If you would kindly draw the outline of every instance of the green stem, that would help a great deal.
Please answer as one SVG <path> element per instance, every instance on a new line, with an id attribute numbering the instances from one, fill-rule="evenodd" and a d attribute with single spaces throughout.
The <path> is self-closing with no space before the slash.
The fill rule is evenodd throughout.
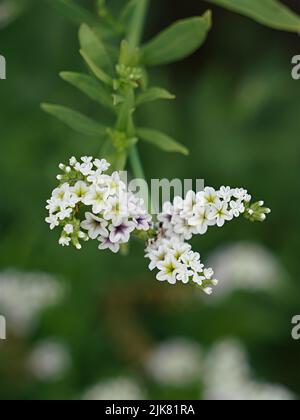
<path id="1" fill-rule="evenodd" d="M 139 0 L 136 7 L 130 26 L 128 33 L 128 41 L 132 48 L 137 48 L 141 41 L 146 15 L 149 4 L 149 0 Z M 132 146 L 129 152 L 129 158 L 132 168 L 135 177 L 145 179 L 145 176 L 142 164 L 140 159 L 138 150 L 136 146 Z"/>
<path id="2" fill-rule="evenodd" d="M 130 26 L 128 34 L 128 41 L 130 45 L 134 48 L 138 47 L 141 41 L 144 25 L 146 15 L 149 3 L 149 0 L 139 0 L 136 6 L 136 7 Z"/>
<path id="3" fill-rule="evenodd" d="M 134 147 L 131 147 L 129 153 L 129 157 L 132 168 L 135 178 L 140 179 L 145 179 L 145 176 L 143 168 L 139 155 L 138 150 L 136 146 L 132 146 Z"/>

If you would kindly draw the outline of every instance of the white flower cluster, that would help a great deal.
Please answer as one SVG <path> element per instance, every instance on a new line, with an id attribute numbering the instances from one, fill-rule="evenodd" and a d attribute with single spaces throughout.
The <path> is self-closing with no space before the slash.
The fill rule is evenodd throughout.
<path id="1" fill-rule="evenodd" d="M 40 313 L 50 307 L 58 304 L 62 301 L 65 294 L 65 288 L 58 279 L 47 274 L 41 273 L 31 273 L 21 272 L 14 270 L 8 270 L 0 273 L 0 313 L 4 315 L 7 319 L 7 324 L 13 331 L 16 335 L 24 335 L 34 326 Z"/>
<path id="2" fill-rule="evenodd" d="M 51 199 L 47 201 L 47 208 L 50 212 L 46 220 L 52 230 L 59 225 L 63 230 L 58 243 L 63 246 L 68 246 L 72 243 L 77 249 L 81 249 L 80 240 L 98 239 L 100 243 L 99 250 L 108 249 L 117 254 L 121 245 L 128 242 L 133 231 L 148 231 L 151 227 L 151 216 L 147 214 L 143 200 L 137 197 L 132 193 L 127 191 L 125 183 L 121 180 L 118 172 L 107 174 L 110 164 L 105 160 L 94 159 L 90 157 L 83 157 L 78 162 L 73 156 L 67 166 L 60 163 L 59 167 L 64 173 L 57 177 L 62 184 L 53 191 Z"/>
<path id="3" fill-rule="evenodd" d="M 270 291 L 282 287 L 282 280 L 288 276 L 277 257 L 268 249 L 258 243 L 242 241 L 234 244 L 230 244 L 219 248 L 208 257 L 209 264 L 212 265 L 217 276 L 222 276 L 222 281 L 215 296 L 216 299 L 225 297 L 238 290 L 259 291 Z"/>
<path id="4" fill-rule="evenodd" d="M 246 350 L 240 342 L 233 339 L 228 339 L 218 343 L 214 346 L 208 355 L 205 365 L 204 380 L 204 387 L 205 391 L 204 396 L 204 400 L 248 400 L 252 401 L 259 400 L 292 400 L 296 398 L 288 389 L 281 385 L 258 382 L 253 377 Z"/>
<path id="5" fill-rule="evenodd" d="M 150 259 L 150 270 L 158 269 L 157 280 L 166 281 L 174 285 L 177 281 L 185 283 L 192 281 L 201 287 L 206 294 L 212 294 L 212 286 L 218 285 L 218 281 L 214 277 L 214 271 L 210 268 L 205 268 L 201 261 L 199 253 L 193 252 L 191 246 L 185 242 L 192 239 L 193 235 L 206 233 L 209 227 L 215 225 L 222 227 L 226 222 L 243 214 L 250 220 L 265 220 L 266 214 L 270 213 L 270 209 L 263 207 L 264 203 L 260 202 L 250 205 L 251 197 L 245 189 L 222 187 L 217 191 L 209 186 L 199 193 L 189 191 L 184 199 L 176 197 L 172 203 L 168 202 L 164 204 L 162 213 L 158 215 L 157 235 L 156 239 L 150 241 L 146 250 L 146 257 Z"/>
<path id="6" fill-rule="evenodd" d="M 187 386 L 196 381 L 201 377 L 201 370 L 203 359 L 202 349 L 198 344 L 198 343 L 186 338 L 179 337 L 177 338 L 170 339 L 160 344 L 149 353 L 147 353 L 144 363 L 145 370 L 150 377 L 158 383 L 164 386 L 181 387 Z"/>
<path id="7" fill-rule="evenodd" d="M 163 211 L 158 218 L 164 231 L 166 236 L 172 238 L 176 236 L 183 240 L 190 240 L 194 234 L 205 234 L 210 226 L 216 225 L 221 228 L 225 223 L 242 214 L 248 209 L 251 197 L 246 190 L 237 188 L 233 189 L 229 187 L 222 187 L 217 192 L 214 188 L 206 187 L 203 191 L 196 193 L 193 190 L 188 192 L 185 199 L 178 197 L 175 198 L 173 204 L 169 202 L 165 203 L 163 207 Z"/>
<path id="8" fill-rule="evenodd" d="M 62 379 L 71 366 L 71 356 L 69 350 L 66 345 L 55 339 L 48 339 L 36 344 L 27 361 L 27 367 L 30 373 L 36 378 L 41 381 L 56 381 Z"/>
<path id="9" fill-rule="evenodd" d="M 191 245 L 178 239 L 178 237 L 170 238 L 159 237 L 158 239 L 151 241 L 146 249 L 146 257 L 150 259 L 149 269 L 151 270 L 158 269 L 159 271 L 156 277 L 159 281 L 166 281 L 170 284 L 176 284 L 177 281 L 186 284 L 191 281 L 200 286 L 206 294 L 212 294 L 212 286 L 218 285 L 218 281 L 213 278 L 214 274 L 213 270 L 210 268 L 205 268 L 201 261 L 200 254 L 192 251 Z"/>
<path id="10" fill-rule="evenodd" d="M 114 401 L 139 400 L 145 400 L 146 398 L 142 389 L 138 383 L 134 379 L 125 377 L 119 377 L 105 380 L 93 386 L 85 392 L 82 400 L 89 401 L 116 400 Z"/>

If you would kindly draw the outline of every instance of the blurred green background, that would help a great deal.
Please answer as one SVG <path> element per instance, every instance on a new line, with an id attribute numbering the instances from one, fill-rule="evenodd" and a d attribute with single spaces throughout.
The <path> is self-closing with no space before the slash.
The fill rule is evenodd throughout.
<path id="1" fill-rule="evenodd" d="M 280 267 L 277 280 L 267 290 L 242 290 L 243 279 L 240 275 L 241 287 L 212 303 L 190 289 L 160 284 L 148 270 L 140 244 L 133 244 L 130 257 L 125 258 L 98 251 L 94 243 L 89 244 L 80 252 L 59 247 L 56 233 L 50 233 L 45 221 L 45 202 L 56 183 L 57 164 L 73 155 L 95 154 L 99 147 L 96 139 L 84 138 L 42 112 L 39 105 L 43 100 L 69 105 L 95 117 L 105 118 L 100 109 L 57 77 L 61 70 L 85 70 L 78 52 L 77 28 L 54 10 L 48 1 L 28 1 L 19 17 L 0 28 L 0 53 L 7 59 L 7 81 L 0 81 L 0 130 L 1 142 L 0 165 L 1 193 L 0 208 L 0 282 L 9 267 L 24 273 L 46 272 L 55 275 L 67 290 L 62 302 L 41 312 L 38 320 L 26 334 L 18 334 L 8 328 L 8 340 L 0 343 L 0 399 L 80 399 L 91 386 L 118 377 L 135 378 L 149 399 L 204 398 L 202 372 L 188 384 L 158 383 L 144 367 L 147 355 L 161 343 L 179 336 L 199 344 L 205 354 L 209 354 L 212 345 L 230 336 L 238 339 L 245 346 L 256 381 L 281 384 L 300 397 L 299 344 L 291 338 L 291 318 L 300 312 L 300 284 L 298 276 L 300 223 L 299 219 L 300 117 L 300 83 L 291 79 L 291 57 L 299 52 L 299 36 L 266 29 L 243 17 L 213 7 L 213 28 L 204 47 L 184 62 L 153 70 L 151 76 L 152 84 L 164 86 L 177 95 L 177 101 L 148 104 L 139 111 L 139 119 L 144 125 L 163 130 L 183 142 L 191 151 L 189 158 L 162 153 L 148 145 L 140 145 L 140 151 L 148 178 L 204 178 L 207 185 L 245 186 L 257 200 L 263 198 L 273 212 L 266 223 L 253 225 L 241 220 L 234 221 L 220 230 L 214 229 L 193 243 L 205 261 L 218 248 L 246 240 L 264 247 Z M 38 343 L 50 337 L 60 341 L 69 352 L 69 367 L 57 379 L 47 380 L 34 376 L 26 366 L 26 361 Z M 148 38 L 177 19 L 200 14 L 210 5 L 201 0 L 152 0 L 145 37 Z M 289 3 L 300 13 L 297 1 Z M 0 314 L 6 315 L 2 308 L 0 295 Z M 93 2 L 81 2 L 91 7 Z M 251 264 L 247 275 L 251 278 Z M 263 283 L 263 276 L 256 281 Z"/>

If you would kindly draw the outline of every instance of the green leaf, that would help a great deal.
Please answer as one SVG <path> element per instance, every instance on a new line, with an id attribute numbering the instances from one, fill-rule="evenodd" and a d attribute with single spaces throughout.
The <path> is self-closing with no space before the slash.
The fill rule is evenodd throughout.
<path id="1" fill-rule="evenodd" d="M 193 53 L 202 45 L 206 38 L 208 32 L 211 27 L 211 12 L 207 11 L 202 17 L 195 17 L 179 21 L 175 23 L 167 29 L 165 30 L 144 46 L 141 51 L 141 62 L 146 65 L 160 65 L 169 63 L 183 59 Z"/>
<path id="2" fill-rule="evenodd" d="M 177 152 L 186 155 L 190 154 L 189 153 L 188 149 L 170 137 L 165 134 L 152 129 L 144 128 L 137 128 L 137 135 L 139 138 L 152 144 L 166 152 Z"/>
<path id="3" fill-rule="evenodd" d="M 136 105 L 139 106 L 146 103 L 151 102 L 162 99 L 169 100 L 175 99 L 176 97 L 177 96 L 173 95 L 166 90 L 158 87 L 154 87 L 150 88 L 144 92 L 143 92 L 138 96 L 136 101 Z"/>
<path id="4" fill-rule="evenodd" d="M 86 54 L 87 54 L 94 63 L 99 67 L 108 72 L 112 73 L 113 69 L 112 63 L 103 43 L 92 29 L 86 24 L 82 24 L 79 30 L 79 38 L 81 49 Z"/>
<path id="5" fill-rule="evenodd" d="M 90 68 L 93 73 L 99 80 L 108 85 L 111 86 L 113 85 L 113 81 L 111 77 L 100 67 L 96 65 L 96 64 L 89 56 L 89 55 L 82 50 L 80 50 L 80 53 L 84 59 L 87 64 Z"/>
<path id="6" fill-rule="evenodd" d="M 86 9 L 78 4 L 73 0 L 48 0 L 50 4 L 56 8 L 60 13 L 73 22 L 80 25 L 84 22 L 91 26 L 95 26 L 101 33 L 104 39 L 112 35 L 111 29 L 101 24 L 100 20 L 94 14 L 90 12 Z"/>
<path id="7" fill-rule="evenodd" d="M 106 108 L 111 110 L 115 110 L 113 104 L 112 95 L 93 77 L 89 75 L 85 74 L 70 72 L 61 72 L 60 75 L 61 78 L 74 86 L 84 93 L 90 98 Z"/>
<path id="8" fill-rule="evenodd" d="M 286 6 L 278 1 L 276 0 L 207 0 L 210 2 L 253 19 L 259 23 L 275 29 L 293 32 L 300 32 L 300 17 Z"/>
<path id="9" fill-rule="evenodd" d="M 128 24 L 128 21 L 131 19 L 134 12 L 137 4 L 140 1 L 138 0 L 129 0 L 121 11 L 120 16 L 119 18 L 121 22 Z"/>
<path id="10" fill-rule="evenodd" d="M 63 106 L 58 105 L 46 104 L 42 104 L 41 106 L 44 111 L 54 116 L 58 119 L 63 122 L 71 128 L 80 133 L 87 135 L 95 136 L 104 135 L 106 132 L 106 128 L 100 124 L 93 120 L 78 112 Z"/>

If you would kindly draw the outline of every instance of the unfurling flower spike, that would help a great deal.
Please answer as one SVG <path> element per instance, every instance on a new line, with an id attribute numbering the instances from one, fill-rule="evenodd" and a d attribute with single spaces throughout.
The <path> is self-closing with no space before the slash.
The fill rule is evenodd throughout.
<path id="1" fill-rule="evenodd" d="M 186 283 L 192 282 L 198 284 L 206 294 L 212 294 L 212 286 L 218 285 L 218 280 L 214 279 L 214 271 L 210 268 L 205 268 L 201 261 L 199 253 L 193 252 L 190 245 L 185 242 L 192 239 L 193 235 L 202 235 L 206 233 L 209 227 L 214 226 L 222 227 L 226 222 L 243 215 L 252 221 L 263 221 L 271 210 L 263 207 L 263 201 L 251 205 L 251 197 L 245 189 L 222 187 L 217 192 L 214 188 L 206 187 L 203 191 L 196 193 L 190 190 L 184 199 L 176 196 L 173 203 L 168 202 L 163 205 L 163 212 L 158 215 L 157 234 L 156 239 L 150 240 L 146 251 L 146 257 L 150 259 L 150 270 L 158 269 L 157 279 L 172 284 L 179 282 Z"/>
<path id="2" fill-rule="evenodd" d="M 95 238 L 100 242 L 99 250 L 108 249 L 115 253 L 119 251 L 121 245 L 129 242 L 131 234 L 135 231 L 148 231 L 152 225 L 152 218 L 146 211 L 143 200 L 137 197 L 126 189 L 125 183 L 121 180 L 118 172 L 107 174 L 110 164 L 105 160 L 94 159 L 90 157 L 82 157 L 79 163 L 73 156 L 67 166 L 60 163 L 59 168 L 64 172 L 56 178 L 62 183 L 52 193 L 52 197 L 47 202 L 47 208 L 49 215 L 45 221 L 50 224 L 50 229 L 60 226 L 63 230 L 58 244 L 65 246 L 72 244 L 78 249 L 82 247 L 80 242 Z"/>

